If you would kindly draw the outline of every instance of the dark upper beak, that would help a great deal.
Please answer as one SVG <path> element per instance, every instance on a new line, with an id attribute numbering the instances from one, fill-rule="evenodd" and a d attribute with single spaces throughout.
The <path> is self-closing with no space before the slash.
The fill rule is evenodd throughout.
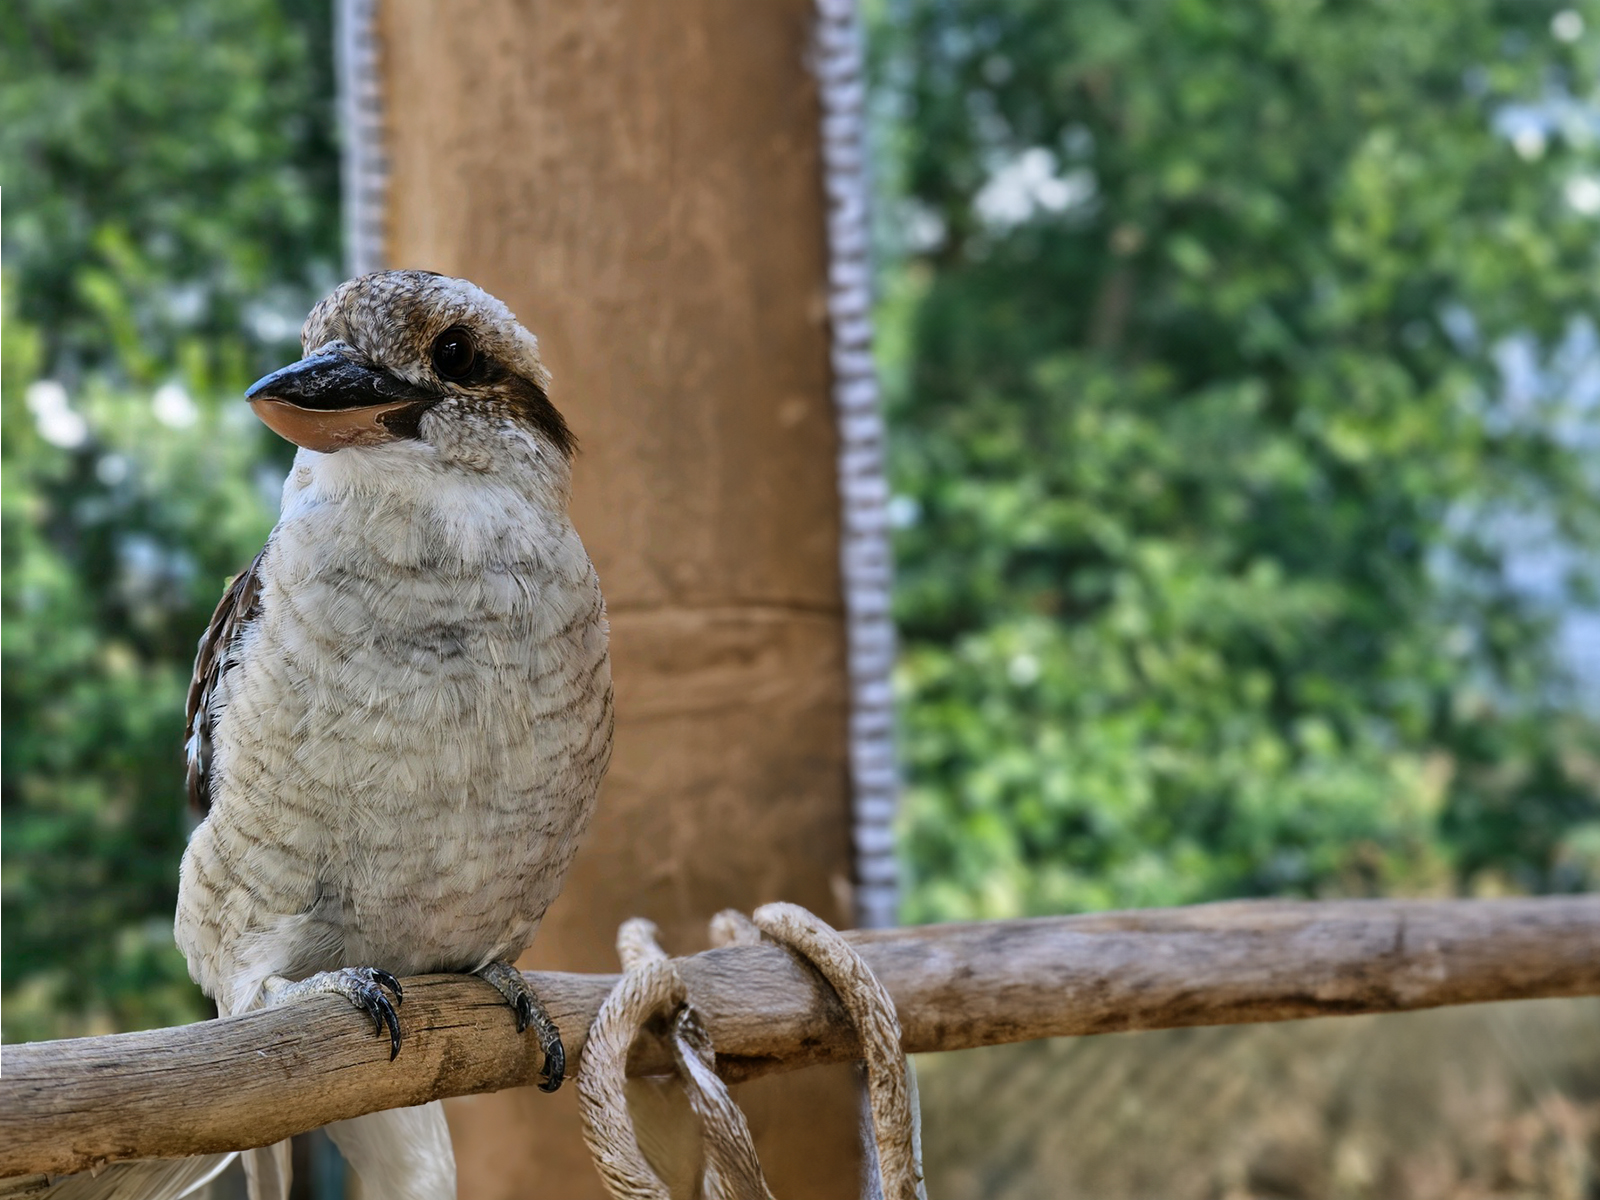
<path id="1" fill-rule="evenodd" d="M 370 445 L 416 435 L 418 418 L 441 396 L 332 350 L 298 361 L 257 380 L 244 394 L 260 418 L 277 433 L 300 446 L 325 452 L 355 445 Z"/>
<path id="2" fill-rule="evenodd" d="M 438 396 L 375 368 L 367 366 L 336 352 L 325 352 L 288 365 L 260 379 L 245 392 L 248 401 L 275 400 L 302 408 L 327 411 L 364 407 L 401 401 L 436 400 Z"/>

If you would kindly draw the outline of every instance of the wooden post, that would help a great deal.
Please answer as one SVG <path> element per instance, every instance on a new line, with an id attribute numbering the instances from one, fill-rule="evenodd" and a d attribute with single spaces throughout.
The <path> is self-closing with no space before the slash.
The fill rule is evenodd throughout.
<path id="1" fill-rule="evenodd" d="M 676 954 L 706 946 L 705 920 L 719 909 L 788 898 L 847 924 L 850 865 L 845 648 L 825 301 L 826 265 L 816 86 L 806 67 L 813 1 L 485 0 L 447 5 L 421 0 L 378 3 L 378 71 L 390 174 L 384 222 L 386 264 L 468 276 L 504 299 L 539 338 L 556 380 L 551 395 L 581 438 L 574 517 L 597 565 L 610 606 L 617 687 L 617 748 L 594 828 L 525 965 L 586 972 L 615 970 L 614 930 L 629 915 L 652 917 Z M 529 1195 L 600 1196 L 569 1089 L 552 1098 L 524 1090 L 454 1102 L 461 1200 L 508 1200 Z M 773 1188 L 784 1197 L 852 1196 L 858 1189 L 855 1088 L 846 1067 L 746 1085 L 742 1093 Z"/>

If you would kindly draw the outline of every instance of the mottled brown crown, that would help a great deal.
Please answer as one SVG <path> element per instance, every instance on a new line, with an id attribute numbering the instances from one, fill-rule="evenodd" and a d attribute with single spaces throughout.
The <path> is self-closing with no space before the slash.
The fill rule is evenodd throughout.
<path id="1" fill-rule="evenodd" d="M 563 417 L 547 397 L 550 377 L 540 357 L 536 337 L 523 327 L 504 303 L 469 281 L 420 270 L 393 270 L 366 275 L 344 283 L 312 309 L 302 329 L 302 349 L 309 356 L 334 343 L 343 343 L 360 359 L 411 384 L 467 402 L 468 406 L 503 413 L 540 433 L 567 457 L 577 446 Z M 472 371 L 461 377 L 446 378 L 432 357 L 440 337 L 453 330 L 467 330 L 477 347 Z"/>

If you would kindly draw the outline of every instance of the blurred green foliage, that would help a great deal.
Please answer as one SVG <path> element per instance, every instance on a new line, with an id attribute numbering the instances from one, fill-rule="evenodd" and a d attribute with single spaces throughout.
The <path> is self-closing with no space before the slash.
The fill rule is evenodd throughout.
<path id="1" fill-rule="evenodd" d="M 0 179 L 7 187 L 4 231 L 3 584 L 3 960 L 5 1037 L 15 1039 L 185 1021 L 206 1011 L 171 940 L 177 864 L 186 834 L 181 758 L 183 700 L 196 641 L 227 577 L 251 558 L 270 526 L 282 453 L 237 397 L 253 377 L 298 355 L 298 322 L 338 271 L 337 153 L 333 139 L 331 21 L 327 0 L 183 0 L 23 0 L 0 29 Z"/>
<path id="2" fill-rule="evenodd" d="M 1594 886 L 1600 857 L 1599 738 L 1550 655 L 1549 611 L 1511 584 L 1504 517 L 1532 515 L 1590 558 L 1600 545 L 1600 490 L 1578 447 L 1594 417 L 1558 388 L 1508 412 L 1494 354 L 1514 334 L 1549 349 L 1595 301 L 1600 183 L 1590 129 L 1598 47 L 1543 2 L 888 0 L 874 9 L 874 61 L 885 142 L 886 227 L 905 247 L 888 271 L 880 324 L 895 432 L 910 917 L 985 915 L 1258 894 Z M 21 0 L 0 34 L 0 180 L 7 186 L 3 408 L 3 964 L 6 1036 L 15 1039 L 183 1020 L 203 1011 L 171 941 L 170 918 L 182 840 L 180 712 L 195 640 L 225 579 L 261 544 L 284 454 L 236 399 L 245 382 L 293 355 L 299 318 L 337 274 L 337 176 L 327 0 Z M 1503 125 L 1511 106 L 1539 102 L 1558 115 L 1535 140 Z"/>
<path id="3" fill-rule="evenodd" d="M 1593 887 L 1600 816 L 1600 734 L 1551 652 L 1551 608 L 1512 584 L 1509 529 L 1550 528 L 1581 565 L 1600 549 L 1599 413 L 1560 387 L 1510 406 L 1495 354 L 1518 335 L 1548 354 L 1600 298 L 1595 97 L 1600 9 L 1517 0 L 1254 0 L 1220 5 L 1198 0 L 893 0 L 877 9 L 873 43 L 900 261 L 888 270 L 880 323 L 892 414 L 904 757 L 909 775 L 903 842 L 916 920 L 1186 902 L 1226 896 Z M 1593 595 L 1580 569 L 1570 594 Z"/>

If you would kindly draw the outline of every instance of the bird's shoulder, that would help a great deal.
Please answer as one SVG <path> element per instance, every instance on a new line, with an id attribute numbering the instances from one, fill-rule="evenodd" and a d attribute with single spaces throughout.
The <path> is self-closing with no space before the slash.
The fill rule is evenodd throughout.
<path id="1" fill-rule="evenodd" d="M 192 679 L 187 695 L 185 736 L 187 789 L 190 805 L 203 816 L 210 808 L 210 767 L 215 699 L 219 680 L 234 663 L 231 654 L 241 635 L 260 612 L 261 568 L 270 547 L 270 541 L 245 569 L 232 578 L 199 641 Z"/>

